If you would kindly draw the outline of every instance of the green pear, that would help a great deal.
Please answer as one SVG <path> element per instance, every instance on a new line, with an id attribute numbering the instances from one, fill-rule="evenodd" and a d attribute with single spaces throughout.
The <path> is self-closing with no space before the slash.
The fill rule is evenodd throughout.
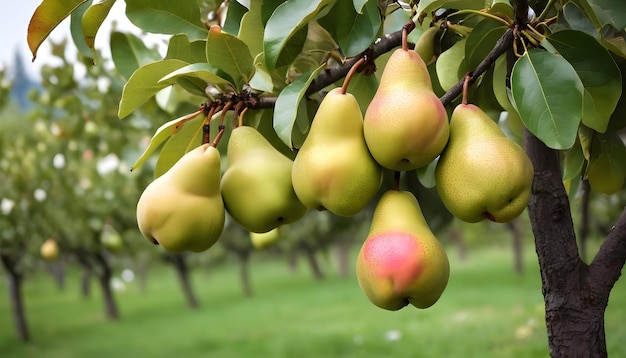
<path id="1" fill-rule="evenodd" d="M 250 237 L 252 245 L 257 249 L 264 249 L 271 246 L 275 245 L 279 241 L 280 237 L 280 228 L 278 227 L 267 232 L 261 233 L 250 232 Z"/>
<path id="2" fill-rule="evenodd" d="M 430 163 L 441 153 L 447 143 L 449 132 L 448 116 L 443 105 L 433 91 L 427 67 L 417 52 L 397 49 L 392 54 L 384 68 L 379 86 L 364 116 L 364 134 L 368 148 L 375 159 L 383 167 L 397 171 L 406 171 L 420 168 Z"/>
<path id="3" fill-rule="evenodd" d="M 414 51 L 419 54 L 422 59 L 426 65 L 428 65 L 436 60 L 435 47 L 435 42 L 436 42 L 440 27 L 438 26 L 431 26 L 422 33 L 417 41 L 415 45 Z"/>
<path id="4" fill-rule="evenodd" d="M 433 305 L 440 297 L 447 285 L 450 270 L 447 254 L 426 223 L 419 205 L 413 194 L 407 191 L 388 190 L 380 199 L 374 212 L 369 233 L 357 257 L 356 270 L 359 285 L 372 303 L 381 308 L 394 311 L 402 308 L 410 303 L 417 308 L 427 308 Z"/>
<path id="5" fill-rule="evenodd" d="M 140 230 L 145 237 L 155 244 L 160 244 L 166 251 L 177 252 L 186 251 L 201 252 L 212 246 L 218 239 L 222 232 L 225 221 L 225 213 L 224 206 L 220 192 L 220 155 L 218 150 L 209 144 L 203 144 L 182 156 L 170 169 L 147 186 L 140 198 L 137 205 L 137 221 Z"/>
<path id="6" fill-rule="evenodd" d="M 122 237 L 118 231 L 110 224 L 106 223 L 103 228 L 100 236 L 100 240 L 103 247 L 112 252 L 120 252 L 124 245 Z"/>
<path id="7" fill-rule="evenodd" d="M 40 248 L 40 253 L 43 258 L 48 261 L 54 261 L 58 259 L 59 254 L 59 250 L 57 242 L 53 239 L 51 238 L 46 240 L 45 240 L 41 247 Z"/>
<path id="8" fill-rule="evenodd" d="M 308 209 L 299 200 L 294 191 L 292 183 L 292 171 L 293 161 L 285 156 L 276 149 L 254 128 L 247 126 L 241 126 L 233 129 L 228 144 L 228 164 L 223 176 L 221 186 L 222 195 L 226 209 L 235 220 L 249 231 L 258 233 L 267 232 L 283 224 L 295 222 L 303 216 Z"/>
<path id="9" fill-rule="evenodd" d="M 435 172 L 436 187 L 443 203 L 452 214 L 461 220 L 472 223 L 480 221 L 486 218 L 492 221 L 504 223 L 512 220 L 521 214 L 527 205 L 529 200 L 534 173 L 532 163 L 522 148 L 506 136 L 495 122 L 478 107 L 471 104 L 460 104 L 455 109 L 451 117 L 449 143 L 440 157 Z"/>
<path id="10" fill-rule="evenodd" d="M 382 182 L 382 170 L 373 158 L 368 150 L 363 134 L 363 117 L 355 97 L 348 93 L 343 94 L 341 88 L 335 88 L 326 94 L 317 111 L 308 134 L 294 161 L 292 177 L 295 191 L 303 204 L 312 209 L 327 210 L 339 216 L 351 216 L 361 211 L 374 197 L 378 191 Z"/>

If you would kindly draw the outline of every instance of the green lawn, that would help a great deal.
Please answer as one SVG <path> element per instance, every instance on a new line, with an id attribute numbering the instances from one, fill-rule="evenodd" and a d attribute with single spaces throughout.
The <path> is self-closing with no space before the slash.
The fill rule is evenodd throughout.
<path id="1" fill-rule="evenodd" d="M 197 311 L 185 307 L 173 270 L 169 267 L 155 268 L 150 274 L 147 292 L 141 294 L 133 282 L 117 296 L 122 318 L 117 323 L 103 320 L 99 291 L 95 285 L 91 299 L 82 299 L 79 294 L 77 273 L 71 271 L 65 291 L 57 290 L 49 276 L 44 274 L 25 282 L 26 307 L 33 341 L 24 345 L 15 339 L 9 312 L 6 285 L 0 286 L 0 357 L 90 358 L 105 357 L 413 357 L 547 357 L 546 334 L 543 319 L 543 306 L 536 258 L 531 250 L 526 255 L 526 273 L 522 276 L 514 274 L 508 249 L 482 249 L 472 251 L 466 261 L 460 263 L 451 249 L 451 277 L 449 285 L 438 303 L 425 311 L 409 307 L 396 312 L 384 311 L 370 304 L 360 290 L 354 276 L 344 279 L 337 277 L 327 264 L 328 279 L 316 283 L 303 264 L 296 273 L 289 272 L 284 262 L 267 262 L 257 258 L 253 263 L 252 278 L 255 294 L 253 298 L 244 298 L 240 292 L 236 266 L 224 266 L 212 272 L 195 270 L 193 282 L 202 305 Z M 626 283 L 622 279 L 615 287 L 607 314 L 607 339 L 610 357 L 626 356 L 626 348 L 622 343 L 626 335 Z"/>

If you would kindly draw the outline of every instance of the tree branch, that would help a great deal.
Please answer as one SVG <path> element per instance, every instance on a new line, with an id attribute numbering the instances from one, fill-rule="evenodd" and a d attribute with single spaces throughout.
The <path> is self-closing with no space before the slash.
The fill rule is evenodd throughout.
<path id="1" fill-rule="evenodd" d="M 589 274 L 592 282 L 608 295 L 611 289 L 620 276 L 622 268 L 626 262 L 626 207 L 611 230 L 603 243 L 591 264 Z"/>
<path id="2" fill-rule="evenodd" d="M 509 49 L 511 48 L 514 38 L 513 29 L 509 28 L 499 39 L 494 47 L 474 70 L 470 74 L 469 85 L 473 84 L 482 74 L 488 70 L 497 59 Z M 450 104 L 462 91 L 465 79 L 463 78 L 441 97 L 440 99 L 444 106 Z"/>

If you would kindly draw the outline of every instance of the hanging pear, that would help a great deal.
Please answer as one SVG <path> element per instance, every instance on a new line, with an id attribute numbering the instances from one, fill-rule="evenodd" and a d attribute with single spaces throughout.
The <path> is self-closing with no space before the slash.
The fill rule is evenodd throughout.
<path id="1" fill-rule="evenodd" d="M 351 216 L 361 211 L 373 198 L 379 190 L 382 180 L 381 167 L 375 162 L 367 148 L 363 134 L 363 117 L 355 97 L 348 93 L 343 93 L 341 88 L 335 88 L 326 94 L 317 111 L 308 134 L 294 161 L 292 177 L 295 191 L 303 204 L 312 209 L 327 210 L 339 216 Z"/>
<path id="2" fill-rule="evenodd" d="M 424 62 L 417 52 L 397 48 L 392 54 L 384 68 L 378 89 L 367 109 L 364 119 L 364 133 L 368 148 L 375 159 L 383 167 L 397 171 L 405 171 L 417 169 L 427 165 L 439 155 L 447 143 L 449 132 L 448 116 L 443 105 L 433 91 L 428 71 Z"/>
<path id="3" fill-rule="evenodd" d="M 283 224 L 295 222 L 303 216 L 307 209 L 299 200 L 294 191 L 292 183 L 292 171 L 293 161 L 282 154 L 275 148 L 254 128 L 247 126 L 239 126 L 232 131 L 228 144 L 228 165 L 222 179 L 221 189 L 226 209 L 236 221 L 251 232 L 260 233 L 267 232 Z"/>
<path id="4" fill-rule="evenodd" d="M 183 155 L 170 169 L 147 186 L 139 199 L 137 207 L 137 220 L 139 228 L 143 235 L 152 242 L 161 245 L 166 251 L 177 252 L 186 251 L 201 252 L 212 246 L 218 239 L 223 229 L 225 220 L 225 211 L 219 188 L 220 178 L 220 158 L 219 151 L 209 144 L 204 144 Z"/>
<path id="5" fill-rule="evenodd" d="M 428 226 L 417 201 L 411 192 L 404 191 L 388 190 L 380 199 L 374 212 L 369 233 L 358 255 L 356 265 L 357 278 L 360 286 L 372 303 L 381 308 L 394 311 L 402 308 L 410 303 L 417 308 L 426 308 L 432 306 L 440 297 L 447 285 L 449 277 L 449 262 L 446 253 Z"/>
<path id="6" fill-rule="evenodd" d="M 532 163 L 522 148 L 506 136 L 495 122 L 478 107 L 472 104 L 459 104 L 451 115 L 449 143 L 439 159 L 435 172 L 435 178 L 437 190 L 444 204 L 453 215 L 462 220 L 471 223 L 480 221 L 486 218 L 492 221 L 503 223 L 511 221 L 522 213 L 529 201 L 534 174 Z"/>

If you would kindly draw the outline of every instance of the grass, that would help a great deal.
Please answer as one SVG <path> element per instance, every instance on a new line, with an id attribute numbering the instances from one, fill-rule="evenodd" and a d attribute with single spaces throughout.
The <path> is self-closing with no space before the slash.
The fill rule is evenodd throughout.
<path id="1" fill-rule="evenodd" d="M 199 310 L 186 308 L 172 268 L 156 266 L 150 273 L 147 292 L 141 293 L 133 282 L 116 295 L 122 319 L 112 323 L 103 318 L 101 301 L 95 284 L 91 298 L 84 299 L 79 296 L 77 272 L 70 272 L 65 290 L 58 290 L 49 276 L 44 273 L 25 282 L 26 309 L 33 341 L 25 344 L 17 341 L 12 328 L 6 285 L 0 286 L 0 357 L 35 357 L 58 358 L 87 357 L 299 357 L 547 357 L 547 342 L 537 262 L 533 252 L 526 252 L 526 273 L 518 276 L 513 272 L 510 253 L 503 249 L 490 248 L 471 251 L 468 259 L 460 262 L 451 251 L 451 277 L 449 285 L 438 303 L 425 311 L 409 307 L 396 312 L 388 312 L 370 304 L 360 290 L 354 276 L 340 278 L 330 271 L 327 280 L 319 282 L 313 280 L 303 262 L 297 273 L 289 272 L 282 261 L 268 262 L 259 255 L 252 263 L 252 278 L 255 294 L 252 298 L 242 297 L 236 267 L 228 265 L 210 271 L 194 270 L 193 283 L 202 305 Z M 606 314 L 607 342 L 610 356 L 626 356 L 626 347 L 622 344 L 626 330 L 626 282 L 617 282 Z"/>

